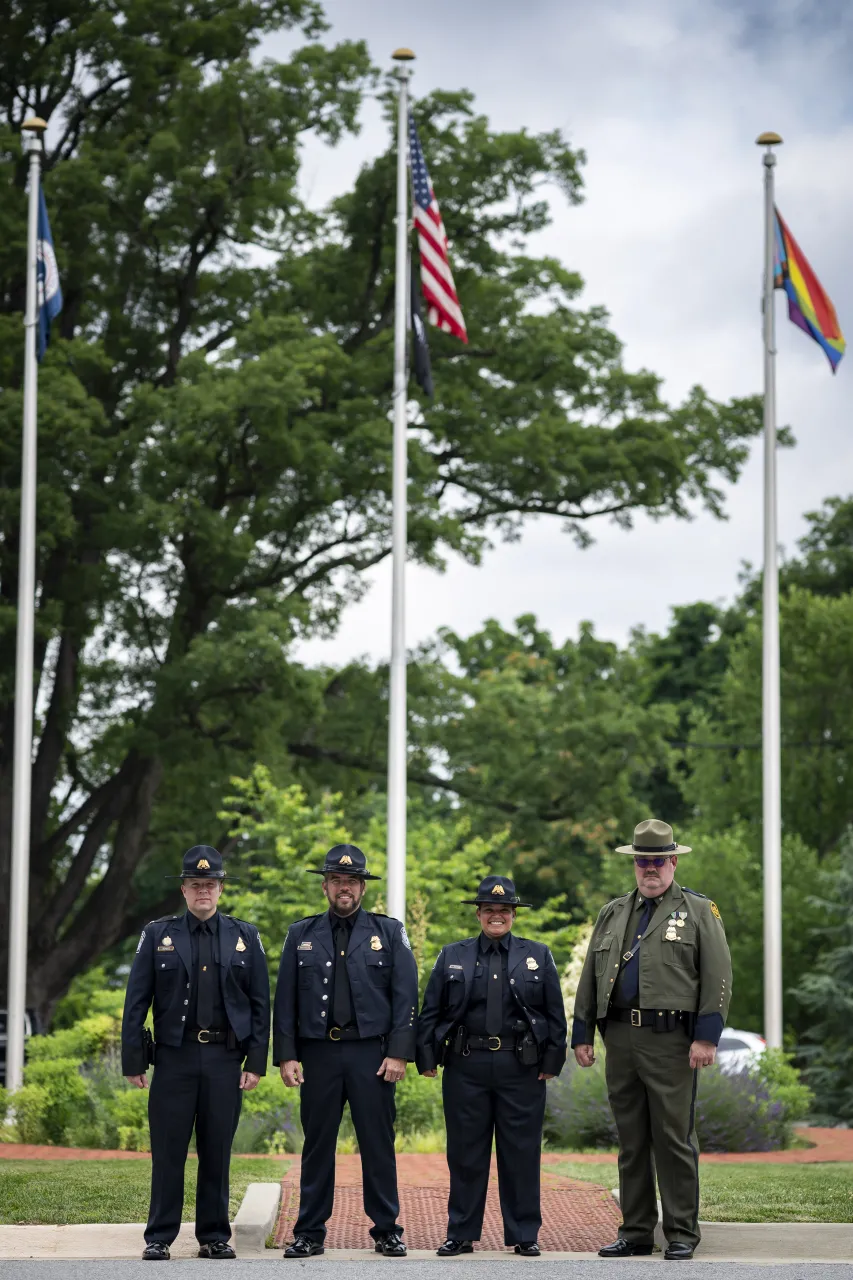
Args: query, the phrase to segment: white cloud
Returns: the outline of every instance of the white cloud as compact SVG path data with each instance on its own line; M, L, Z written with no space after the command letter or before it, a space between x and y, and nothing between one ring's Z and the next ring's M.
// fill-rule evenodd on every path
M583 302L607 305L631 368L647 367L664 376L666 394L677 400L697 381L719 399L761 390L762 362L759 303L762 245L762 167L754 139L762 129L776 128L786 140L777 165L777 200L853 337L853 132L845 69L853 24L845 9L824 8L819 24L801 2L773 5L683 4L682 0L606 0L592 7L573 0L532 0L524 6L485 0L434 0L428 11L408 0L325 0L334 38L366 38L378 63L402 42L417 50L415 92L468 86L495 128L562 129L588 153L585 205L569 210L555 192L553 224L535 245L580 271L587 281ZM520 544L497 547L478 571L455 562L445 575L409 569L408 640L417 644L443 623L467 632L492 615L508 623L520 612L532 612L561 639L589 618L603 635L623 640L633 624L664 627L671 604L733 596L741 561L760 562L762 530L761 449L757 444L742 479L726 498L730 519L722 524L701 513L693 523L638 521L631 534L599 524L594 548L580 553L554 523L532 523ZM804 529L803 515L830 494L853 492L853 440L847 424L852 351L834 379L819 348L788 323L778 301L779 419L792 425L800 443L779 459L780 541L790 548ZM350 609L337 639L303 645L306 660L337 662L362 653L384 658L389 648L390 569L379 567L366 598ZM312 144L306 149L305 187L317 204L349 185L360 164L385 145L385 127L370 103L360 136L332 152Z

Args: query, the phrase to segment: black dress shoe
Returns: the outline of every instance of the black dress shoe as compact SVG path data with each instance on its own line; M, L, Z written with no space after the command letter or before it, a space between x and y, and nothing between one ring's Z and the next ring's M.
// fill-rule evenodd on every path
M464 1253L473 1253L473 1245L471 1241L458 1240L451 1237L445 1240L436 1252L438 1257L448 1257L457 1256Z
M403 1243L400 1232L395 1231L386 1233L377 1238L374 1251L388 1257L403 1257L407 1256L407 1246Z
M283 1255L286 1259L290 1258L301 1259L307 1258L324 1253L324 1244L314 1241L305 1236L300 1235L289 1245L285 1249Z
M147 1244L142 1255L143 1260L170 1260L170 1253L169 1246L164 1243L155 1241Z
M653 1243L643 1244L629 1242L621 1237L612 1244L602 1247L598 1252L599 1256L606 1258L616 1258L634 1256L647 1256L653 1253Z
M541 1257L541 1251L536 1241L519 1243L514 1246L514 1252L522 1256L529 1257Z
M208 1244L204 1244L200 1245L197 1256L200 1258L213 1259L236 1259L235 1249L226 1241L216 1241Z
M674 1242L667 1245L664 1255L665 1260L691 1260L694 1255L694 1246L681 1242Z

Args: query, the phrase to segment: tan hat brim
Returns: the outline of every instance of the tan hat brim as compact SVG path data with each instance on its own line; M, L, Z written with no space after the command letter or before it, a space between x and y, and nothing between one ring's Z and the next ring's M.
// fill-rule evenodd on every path
M615 849L615 852L619 853L643 856L670 856L681 853L692 852L692 847L677 844L676 848L658 852L647 849L640 851L636 850L633 845L620 846Z

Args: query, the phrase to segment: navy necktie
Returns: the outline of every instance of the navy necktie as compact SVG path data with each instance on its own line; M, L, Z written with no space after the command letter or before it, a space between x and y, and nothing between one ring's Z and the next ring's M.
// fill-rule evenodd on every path
M499 1036L503 1028L502 973L502 965L499 944L493 940L491 945L487 975L488 982L486 1006L486 1032L489 1037Z
M333 1013L334 1025L344 1027L352 1023L352 1011L350 987L346 962L346 955L349 939L349 930L344 921L336 924L333 932L335 947L334 989L333 996Z
M626 963L620 977L620 994L628 1007L638 1007L639 999L639 946ZM645 934L656 906L656 902L650 899L645 901L636 933L630 938L627 950L632 951L641 937Z
M197 1017L199 1027L205 1029L209 1028L213 1019L213 981L214 977L213 968L211 931L206 921L200 925L199 936L199 962L198 985Z

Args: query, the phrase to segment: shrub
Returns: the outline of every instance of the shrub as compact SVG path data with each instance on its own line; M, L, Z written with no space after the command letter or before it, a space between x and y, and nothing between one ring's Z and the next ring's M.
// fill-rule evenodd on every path
M31 1062L25 1067L24 1086L15 1096L16 1125L22 1141L29 1143L61 1144L67 1141L67 1129L93 1118L94 1107L85 1082L79 1072L80 1060L72 1058Z
M696 1105L696 1127L700 1150L707 1152L756 1152L776 1150L789 1146L793 1135L793 1124L807 1114L812 1094L801 1082L796 1071L782 1052L768 1052L757 1064L742 1072L727 1075L715 1066L700 1073ZM606 1092L603 1053L593 1067L582 1070L570 1061L559 1078L549 1083L546 1107L545 1135L551 1146L577 1151L590 1147L609 1148L619 1144Z
M398 1135L405 1136L436 1131L444 1132L444 1121L441 1084L439 1080L418 1075L414 1066L410 1065L404 1078L396 1087L396 1128Z
M239 1123L233 1147L234 1154L283 1154L301 1151L303 1135L299 1118L299 1095L297 1091L285 1089L277 1069L269 1066L267 1075L262 1077L256 1089L244 1093Z
M31 1037L27 1045L27 1062L75 1058L81 1062L90 1060L106 1052L120 1041L120 1022L116 1016L105 1013L100 1013L85 1018L71 1027L50 1034Z

